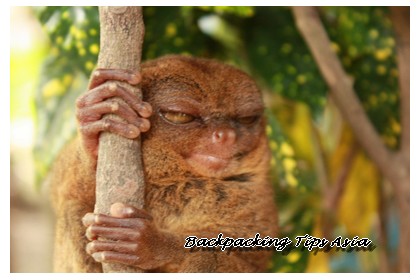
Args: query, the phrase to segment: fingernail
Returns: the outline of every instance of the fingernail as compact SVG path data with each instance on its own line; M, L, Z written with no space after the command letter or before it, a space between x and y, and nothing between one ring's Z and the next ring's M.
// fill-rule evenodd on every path
M91 227L88 227L86 231L85 235L88 240L93 240L93 234L91 232Z
M123 209L125 208L124 204L123 204L119 202L112 204L110 210L111 215L116 216L121 216L122 212L123 214Z
M89 255L92 250L94 245L93 246L93 242L91 242L87 244L86 247L86 251Z
M103 253L101 252L95 252L97 253L93 253L92 256L95 260L95 261L100 262L102 262L104 259Z
M129 126L128 124L128 137L131 138L135 138L139 136L140 132L140 130L135 126L130 124Z
M141 75L139 74L131 74L130 79L130 83L132 84L136 84L140 83L141 79Z
M88 226L94 223L95 221L95 215L92 213L87 213L82 219L82 221L83 225Z
M147 117L146 118L151 116L153 112L153 109L150 104L144 102L144 103L141 104L139 109L140 113L143 117Z
M130 207L125 207L122 209L122 213L125 215L132 215L134 212L132 208Z
M143 132L147 132L150 128L150 121L149 121L146 119L145 119L141 122L140 127L140 131Z

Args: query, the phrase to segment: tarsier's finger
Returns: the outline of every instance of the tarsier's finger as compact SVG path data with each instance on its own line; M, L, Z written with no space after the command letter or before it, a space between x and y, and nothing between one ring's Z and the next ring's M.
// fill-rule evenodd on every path
M140 89L134 87L128 86L120 86L115 83L111 82L102 85L89 91L77 99L76 104L77 108L82 108L88 106L101 102L106 99L113 97L119 97L122 99L141 116L145 118L150 117L152 113L152 107L147 102L143 102L139 97L139 93Z
M105 252L101 252L93 253L92 256L97 262L103 262L108 263L106 262L120 263L128 265L136 265L138 261L138 256L127 254L119 253L108 251L103 251Z
M89 89L92 89L105 82L110 80L114 80L126 82L132 85L136 85L140 83L141 79L141 75L139 72L135 72L130 70L114 69L96 69L92 74L89 86Z
M93 240L100 237L103 238L112 240L127 241L135 241L139 239L141 234L139 230L137 229L126 228L108 227L102 226L92 225L87 228L86 232L86 236L89 240Z
M145 210L139 209L135 207L118 202L111 205L110 212L112 216L122 218L140 218L150 220L152 220L152 217Z
M99 133L105 131L115 133L129 139L134 139L138 137L141 131L139 128L134 125L122 123L108 118L107 119L103 119L83 125L79 128L81 133L85 139L83 140L89 140L85 138L97 138ZM147 125L149 121L145 119L142 119L140 126Z
M122 253L134 253L138 250L138 245L135 243L124 242L102 241L96 240L87 244L86 249L86 251L90 254L92 254L96 252L109 251L117 252Z
M80 124L97 121L101 119L103 115L108 114L115 114L119 116L125 120L129 123L135 125L136 127L140 127L142 123L142 119L124 102L118 99L114 99L92 105L92 106L82 108L77 110L76 116Z
M140 106L137 108L136 109L140 115L141 116L145 118L147 118L151 116L153 112L152 106L148 103L146 102L142 102Z
M97 225L109 227L128 227L130 228L142 226L141 225L142 222L140 218L118 218L100 214L89 213L84 216L82 220L83 224L87 227L94 224ZM152 220L151 219L150 215L146 215L144 219L148 220Z

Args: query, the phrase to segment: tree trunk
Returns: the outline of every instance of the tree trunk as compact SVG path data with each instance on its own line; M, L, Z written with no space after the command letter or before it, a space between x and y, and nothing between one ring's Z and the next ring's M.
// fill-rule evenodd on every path
M110 206L116 202L126 203L138 208L144 208L144 179L142 163L140 138L133 140L124 138L118 135L110 133L101 133L96 176L96 199L95 212L109 214ZM98 61L98 68L140 70L141 55L144 32L144 28L141 7L99 7L100 21L100 51ZM103 272L142 272L135 268L116 264L103 264ZM119 118L110 114L109 118Z
M296 24L302 36L306 42L324 78L330 89L330 93L332 97L344 118L350 125L358 142L371 159L378 167L383 176L392 184L395 196L398 204L400 221L399 268L400 272L409 272L410 253L409 219L410 215L409 170L409 156L406 151L409 151L409 120L409 108L409 80L400 80L402 91L401 97L403 119L403 135L402 144L404 153L394 153L388 150L370 121L357 96L349 79L336 54L332 51L327 33L323 27L316 8L312 7L293 7L293 12ZM406 57L407 53L405 48L403 64L406 68L407 62ZM401 73L406 77L408 70Z
M399 198L399 206L401 214L400 219L400 234L399 266L401 272L410 272L410 196L409 192L410 182L410 97L410 6L403 7L391 7L391 17L396 37L397 60L399 76L400 96L401 128L400 151L397 153L401 160L401 167L399 184L402 186L399 188L405 192Z

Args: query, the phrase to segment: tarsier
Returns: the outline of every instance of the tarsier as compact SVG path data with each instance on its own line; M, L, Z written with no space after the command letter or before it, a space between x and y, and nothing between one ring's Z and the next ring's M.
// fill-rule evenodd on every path
M64 272L102 272L101 262L120 263L138 267L146 271L161 272L256 272L266 270L271 254L269 250L233 251L229 253L218 250L201 250L193 252L183 247L188 236L208 238L217 237L219 233L234 238L249 238L258 233L262 236L277 237L277 214L268 175L270 157L265 130L264 109L261 94L254 81L246 74L230 66L211 60L180 56L166 56L142 64L141 73L133 73L124 70L98 69L93 72L88 91L76 101L79 136L60 154L52 173L52 199L57 218L55 243L54 270ZM146 184L144 209L137 209L129 205L115 204L111 207L110 216L93 214L95 199L95 177L99 135L103 130L135 139L141 132L143 160ZM104 120L102 116L110 113L119 115L125 122ZM141 85L143 101L134 94ZM123 81L127 86L116 86L114 80Z

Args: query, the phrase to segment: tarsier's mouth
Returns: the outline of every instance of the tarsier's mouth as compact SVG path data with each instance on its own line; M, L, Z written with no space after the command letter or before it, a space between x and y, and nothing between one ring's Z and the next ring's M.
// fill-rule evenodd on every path
M213 175L222 176L230 167L234 167L234 165L250 152L225 153L222 155L215 153L205 153L195 152L191 154L184 157L187 163L195 170L199 173L206 175Z
M194 153L185 160L194 168L197 169L203 169L203 168L216 172L220 171L227 167L229 164L233 159L232 157L228 158L223 158L215 155L201 154Z

